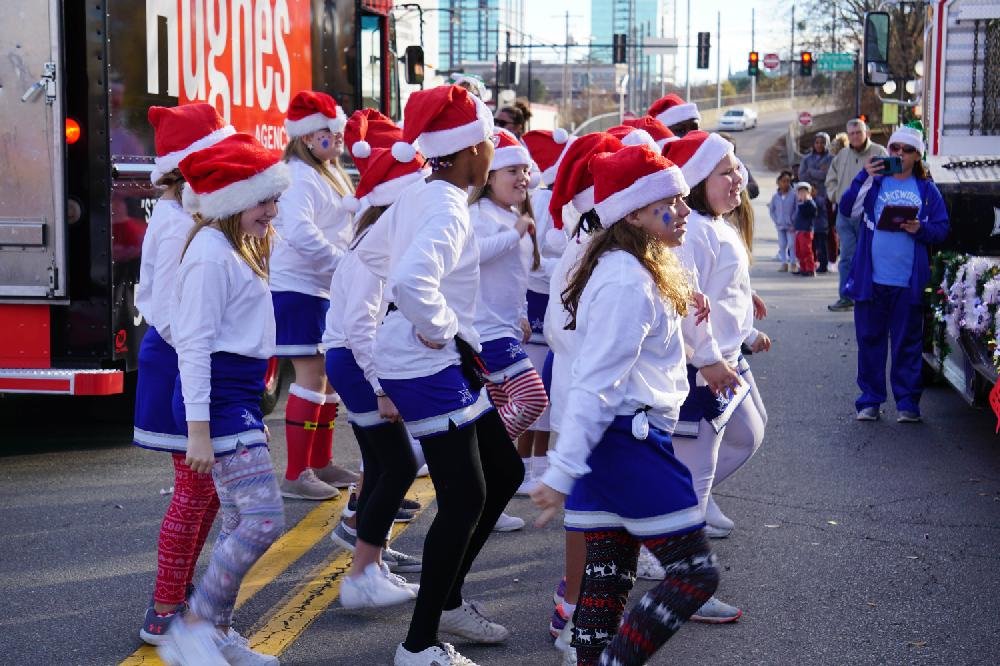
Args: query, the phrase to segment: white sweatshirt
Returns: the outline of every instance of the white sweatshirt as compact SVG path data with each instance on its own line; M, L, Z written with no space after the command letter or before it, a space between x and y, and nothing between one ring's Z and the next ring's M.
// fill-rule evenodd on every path
M710 298L711 310L709 321L710 327L696 340L689 341L692 351L690 362L699 368L718 360L717 353L729 364L734 367L740 355L741 344L745 341L751 345L759 334L753 326L753 309L749 270L749 258L738 231L721 217L710 218L693 210L688 218L687 231L684 242L676 251L685 266L695 271L699 290ZM685 333L696 329L686 326ZM718 353L713 348L713 344L717 346Z
M404 379L429 376L460 362L453 338L459 336L477 350L481 348L473 320L479 280L479 252L470 222L466 191L438 179L431 182L420 181L405 190L356 248L359 259L378 277L385 280L389 298L399 310L388 315L376 334L376 371L379 378ZM417 332L430 342L445 343L444 349L430 349L416 338Z
M531 193L532 210L534 214L535 225L541 260L539 269L529 272L528 281L528 289L537 293L548 294L552 275L555 268L567 245L567 237L559 230L554 229L552 218L548 208L552 195L552 190L539 188Z
M527 285L533 251L531 239L527 234L520 237L514 226L519 216L512 211L501 207L492 201L484 198L470 206L470 218L480 255L480 279L474 324L482 342L504 338L522 339L519 321L527 317L526 300Z
M383 298L384 283L363 264L355 252L348 252L336 269L330 286L331 304L326 317L326 328L323 338L323 349L343 347L351 349L353 356L374 391L382 390L375 371L374 354L376 333L379 324L385 317L387 304Z
M329 285L337 263L346 251L352 237L352 214L342 206L341 198L325 178L305 162L293 158L288 163L292 180L290 187L281 195L274 224L277 233L270 261L270 291L292 291L329 299ZM335 179L342 178L335 170L329 170Z
M143 241L140 268L140 282L136 285L135 298L136 307L149 324L156 329L163 339L171 344L170 321L170 310L176 273L187 237L193 225L193 220L184 210L179 202L167 199L161 199L154 205Z
M257 359L268 359L275 353L275 327L273 307L266 280L256 275L232 247L221 231L213 228L204 228L195 235L182 260L177 273L171 313L173 343L177 351L187 421L210 421L211 353L227 352Z
M601 257L582 293L578 309L577 332L580 346L572 367L571 381L556 448L548 454L551 465L541 479L545 484L565 494L569 493L575 480L591 472L585 462L617 415L633 416L644 409L650 426L672 432L689 389L680 316L659 293L648 271L631 255L623 251L613 251Z

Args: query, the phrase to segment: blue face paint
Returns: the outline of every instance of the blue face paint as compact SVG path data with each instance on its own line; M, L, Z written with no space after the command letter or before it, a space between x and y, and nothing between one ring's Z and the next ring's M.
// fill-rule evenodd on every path
M664 212L662 216L662 220L664 224L669 226L673 221L672 217L669 212Z
M321 141L321 145L323 149L328 149L330 145L330 140L324 137Z

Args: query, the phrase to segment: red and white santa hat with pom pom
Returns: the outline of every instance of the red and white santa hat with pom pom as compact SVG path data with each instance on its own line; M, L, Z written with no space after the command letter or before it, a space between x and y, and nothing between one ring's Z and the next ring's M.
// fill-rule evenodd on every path
M623 124L608 129L607 132L620 139L625 146L647 145L657 152L660 148L650 134L642 129Z
M285 122L285 128L290 138L298 138L319 130L328 130L332 132L343 132L347 119L343 110L329 94L308 90L297 93L292 99L287 112Z
M623 119L622 124L631 127L644 130L652 137L661 151L666 143L679 139L667 126L652 116L646 115L638 118Z
M563 227L562 211L564 206L570 202L581 215L594 209L594 180L589 168L589 161L596 153L615 152L623 148L621 141L612 135L605 132L597 132L580 137L569 146L559 165L552 190L552 196L549 203L549 210L553 220L553 225L557 230Z
M403 140L403 131L391 119L375 109L362 109L354 112L347 121L344 131L344 137L345 145L352 155L357 166L361 169L363 161L370 157L373 148L391 149L394 144Z
M494 154L489 171L494 171L508 167L523 165L531 167L534 163L527 148L518 141L516 136L507 130L500 128L495 128L493 132Z
M275 152L267 149L249 134L236 133L203 150L194 152L180 161L179 168L187 183L182 196L185 209L190 213L197 213L206 219L219 220L251 208L262 202L279 196L292 183L288 167Z
M688 133L683 137L666 145L663 154L669 159L680 167L689 186L694 187L708 177L723 158L729 153L735 153L734 145L717 134L696 130Z
M407 153L397 147L402 146L410 147L407 143L395 142L392 148L372 147L361 171L361 177L354 195L348 195L342 199L342 205L348 210L355 213L362 211L371 206L390 206L406 188L430 175L430 169L424 165L424 157L418 153Z
M148 120L154 131L156 156L150 177L150 181L155 184L166 174L178 168L180 161L194 152L209 147L235 133L235 129L227 124L212 105L205 103L193 103L170 108L158 106L149 107L147 115Z
M629 214L657 201L679 195L686 196L689 190L680 168L660 154L658 150L643 144L625 147L614 153L597 154L589 163L594 180L594 193L595 209L605 229Z
M464 88L453 84L410 93L405 109L404 140L428 158L448 156L491 139L494 124L492 114L481 100Z
M576 138L568 133L565 129L558 128L554 130L532 130L522 135L522 141L527 148L531 156L541 171L541 182L550 188L555 179L559 164L568 147Z
M678 95L671 93L657 100L649 107L647 114L653 117L669 128L686 120L702 120L696 104L687 102Z

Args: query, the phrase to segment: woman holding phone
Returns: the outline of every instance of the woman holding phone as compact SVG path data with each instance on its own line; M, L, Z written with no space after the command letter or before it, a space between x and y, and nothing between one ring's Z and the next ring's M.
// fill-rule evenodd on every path
M943 242L949 231L948 215L941 195L923 165L924 140L919 130L905 126L897 129L889 138L889 158L872 157L841 198L840 213L846 217L863 217L851 271L845 287L848 297L855 301L854 313L858 346L858 385L862 393L856 401L856 418L860 421L878 421L882 404L887 398L885 379L887 343L891 343L892 359L890 380L897 408L897 422L916 423L922 420L920 409L923 331L922 294L930 276L928 246Z

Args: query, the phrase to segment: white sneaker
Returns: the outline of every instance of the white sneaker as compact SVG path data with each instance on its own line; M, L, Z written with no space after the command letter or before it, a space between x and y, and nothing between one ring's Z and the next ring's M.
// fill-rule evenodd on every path
M458 636L472 642L486 644L493 644L502 642L510 636L510 631L501 625L493 622L484 617L473 604L463 601L462 605L455 609L444 611L441 616L438 631Z
M707 526L713 528L714 534L718 534L722 536L714 536L713 533L707 533L710 538L723 538L731 533L735 526L734 522L723 513L715 501L713 496L710 495L708 501L706 512L706 520Z
M412 590L399 586L387 578L377 563L370 563L360 576L343 578L340 590L341 605L348 609L382 607L395 605L407 602L415 598L415 594Z
M693 621L714 624L728 623L737 621L742 615L742 610L724 602L713 596L689 618Z
M416 596L419 590L419 584L414 583L410 583L403 577L393 573L386 562L380 562L380 568L384 576L392 583L397 586L411 591L414 597Z
M572 647L570 647L563 652L563 659L560 666L577 666L578 663L576 649Z
M641 546L640 549L636 574L638 578L646 580L663 580L667 574L659 561L645 546Z
M518 517L502 513L494 526L492 531L497 532L508 532L520 530L525 527L525 521Z
M403 645L399 643L394 659L394 666L477 666L476 663L457 652L452 645L444 642L439 645L432 646L418 653L412 653L405 649Z
M222 641L219 647L222 654L231 666L278 666L280 660L275 656L253 651L247 639L231 628Z
M429 476L429 471L428 466L425 464L418 469L416 474L416 478L420 478Z
M573 624L572 617L570 617L554 642L554 648L564 653L572 651L574 661L571 663L575 664L575 650L571 646Z
M529 496L534 489L538 487L540 483L540 479L536 477L532 477L530 478L526 477L515 493L516 496Z
M704 529L705 536L710 539L721 539L726 538L731 534L732 530L728 528L720 527L707 523Z
M222 637L214 626L204 621L190 623L181 618L177 618L178 621L172 622L162 645L157 648L158 656L169 666L228 666L228 662L219 649Z

